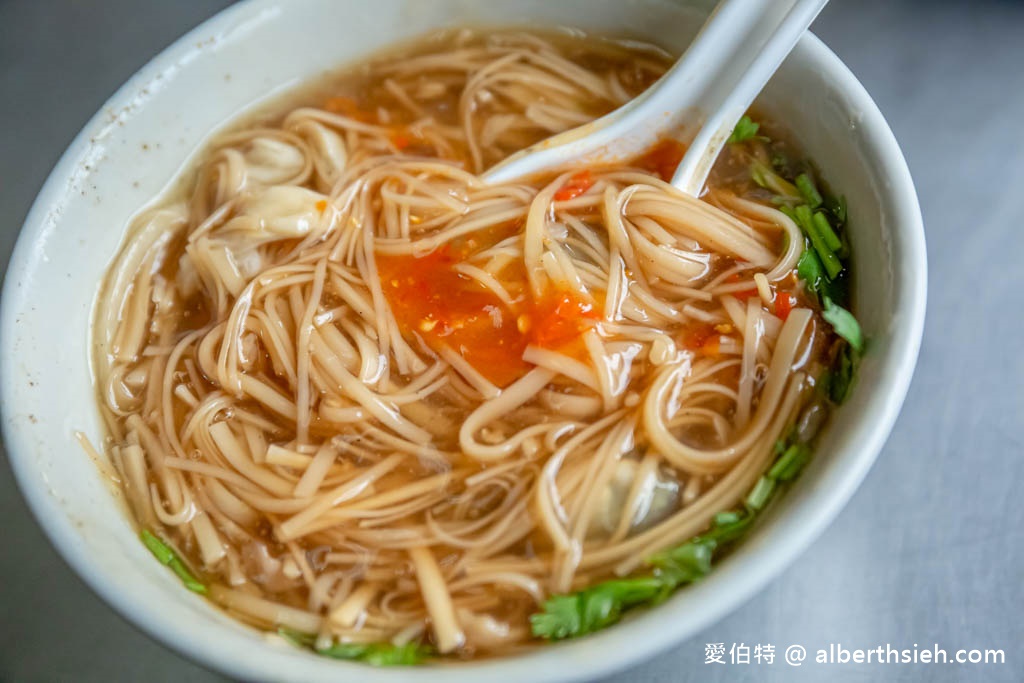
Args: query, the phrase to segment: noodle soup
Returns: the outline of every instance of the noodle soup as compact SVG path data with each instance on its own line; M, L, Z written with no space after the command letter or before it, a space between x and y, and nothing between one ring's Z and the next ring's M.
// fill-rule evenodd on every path
M110 453L144 543L191 588L208 596L238 618L328 656L384 665L508 653L539 641L584 635L703 576L810 456L810 442L849 388L863 339L845 300L845 207L818 188L813 173L771 127L743 118L699 200L666 184L685 147L668 139L637 159L604 167L573 168L511 184L486 185L477 174L523 147L613 110L647 88L672 61L656 46L578 35L460 30L370 60L219 136L170 193L139 215L102 288L94 325L96 374Z

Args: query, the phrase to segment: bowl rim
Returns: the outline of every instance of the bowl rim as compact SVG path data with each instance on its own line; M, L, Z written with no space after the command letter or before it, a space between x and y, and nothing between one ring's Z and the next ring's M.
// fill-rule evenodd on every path
M248 0L222 10L172 43L133 75L105 102L70 143L40 190L22 226L7 269L0 305L0 372L7 379L0 388L3 438L17 483L37 522L61 557L95 594L141 631L180 654L217 671L249 680L330 680L348 671L362 678L383 681L416 679L425 682L448 683L453 677L468 680L576 681L617 672L676 645L730 613L770 582L818 537L846 504L875 461L898 416L912 378L923 334L926 304L927 266L923 220L910 173L893 133L869 94L842 61L813 34L807 33L794 50L832 78L862 115L863 144L874 152L888 172L887 193L901 198L892 221L908 266L893 275L902 297L901 320L893 334L887 362L895 370L880 377L872 400L853 428L861 445L845 455L830 484L809 492L775 525L771 549L759 549L757 572L749 572L749 563L725 563L704 582L717 588L703 593L704 609L683 632L670 626L679 612L669 603L581 640L548 645L517 656L460 664L388 671L330 661L310 654L267 648L244 659L231 657L195 629L173 622L123 590L86 553L76 552L73 541L79 534L37 477L32 477L34 447L23 424L10 418L15 397L10 378L17 375L14 345L17 308L12 305L30 262L29 253L45 232L48 210L65 191L66 183L107 111L118 110L132 99L138 87L187 55L198 37L230 27L242 17L259 15L276 0ZM228 630L211 626L227 638ZM615 647L628 641L630 648Z

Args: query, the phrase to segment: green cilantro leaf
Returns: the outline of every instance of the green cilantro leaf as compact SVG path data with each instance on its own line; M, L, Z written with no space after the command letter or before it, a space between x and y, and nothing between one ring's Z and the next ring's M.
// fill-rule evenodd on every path
M743 142L752 138L756 135L759 129L759 124L752 121L749 116L744 115L737 123L733 131L727 141L731 143Z
M314 635L282 627L278 629L278 634L297 647L311 650L319 655L335 659L357 661L376 666L404 666L418 664L431 655L431 649L419 643L412 642L401 645L394 645L390 643L336 643L324 648L317 648Z
M535 636L553 640L567 638L581 633L583 620L581 615L582 607L581 595L575 594L555 595L546 600L542 605L542 611L534 614L530 617L532 631Z
M857 354L863 352L865 343L862 330L857 320L849 311L834 303L830 297L824 295L822 317L831 324L837 335L846 340Z
M184 562L172 548L147 529L141 531L140 537L143 543L160 563L170 568L179 578L188 590L201 594L207 594L207 586L197 579Z

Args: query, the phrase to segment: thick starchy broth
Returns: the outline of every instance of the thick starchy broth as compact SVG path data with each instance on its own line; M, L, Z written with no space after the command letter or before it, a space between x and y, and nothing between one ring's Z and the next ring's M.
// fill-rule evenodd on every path
M404 663L425 651L461 657L510 652L537 639L576 635L529 616L555 608L544 601L617 577L651 574L669 589L695 578L648 559L734 519L713 515L734 510L737 531L756 514L817 430L829 409L818 380L837 363L853 364L833 311L842 289L845 240L831 214L785 144L746 134L727 147L701 200L683 196L666 184L684 148L671 140L619 166L576 168L510 185L486 186L475 175L524 146L613 110L653 83L671 60L657 48L575 35L459 30L375 58L298 93L217 139L171 193L140 214L100 293L95 326L97 383L110 436L107 447L135 519L157 557L231 613L329 655L378 663ZM730 530L708 543L709 554L737 535ZM613 621L631 597L582 633ZM826 273L807 276L806 258Z

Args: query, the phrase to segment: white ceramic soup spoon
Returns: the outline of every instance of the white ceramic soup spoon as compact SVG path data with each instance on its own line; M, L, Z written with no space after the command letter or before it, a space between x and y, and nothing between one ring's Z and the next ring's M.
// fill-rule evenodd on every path
M634 158L667 136L692 141L670 182L695 197L701 190L713 164L738 121L828 0L721 0L685 53L660 80L638 97L595 121L550 137L515 154L482 174L486 182L505 182L571 164L608 163Z

